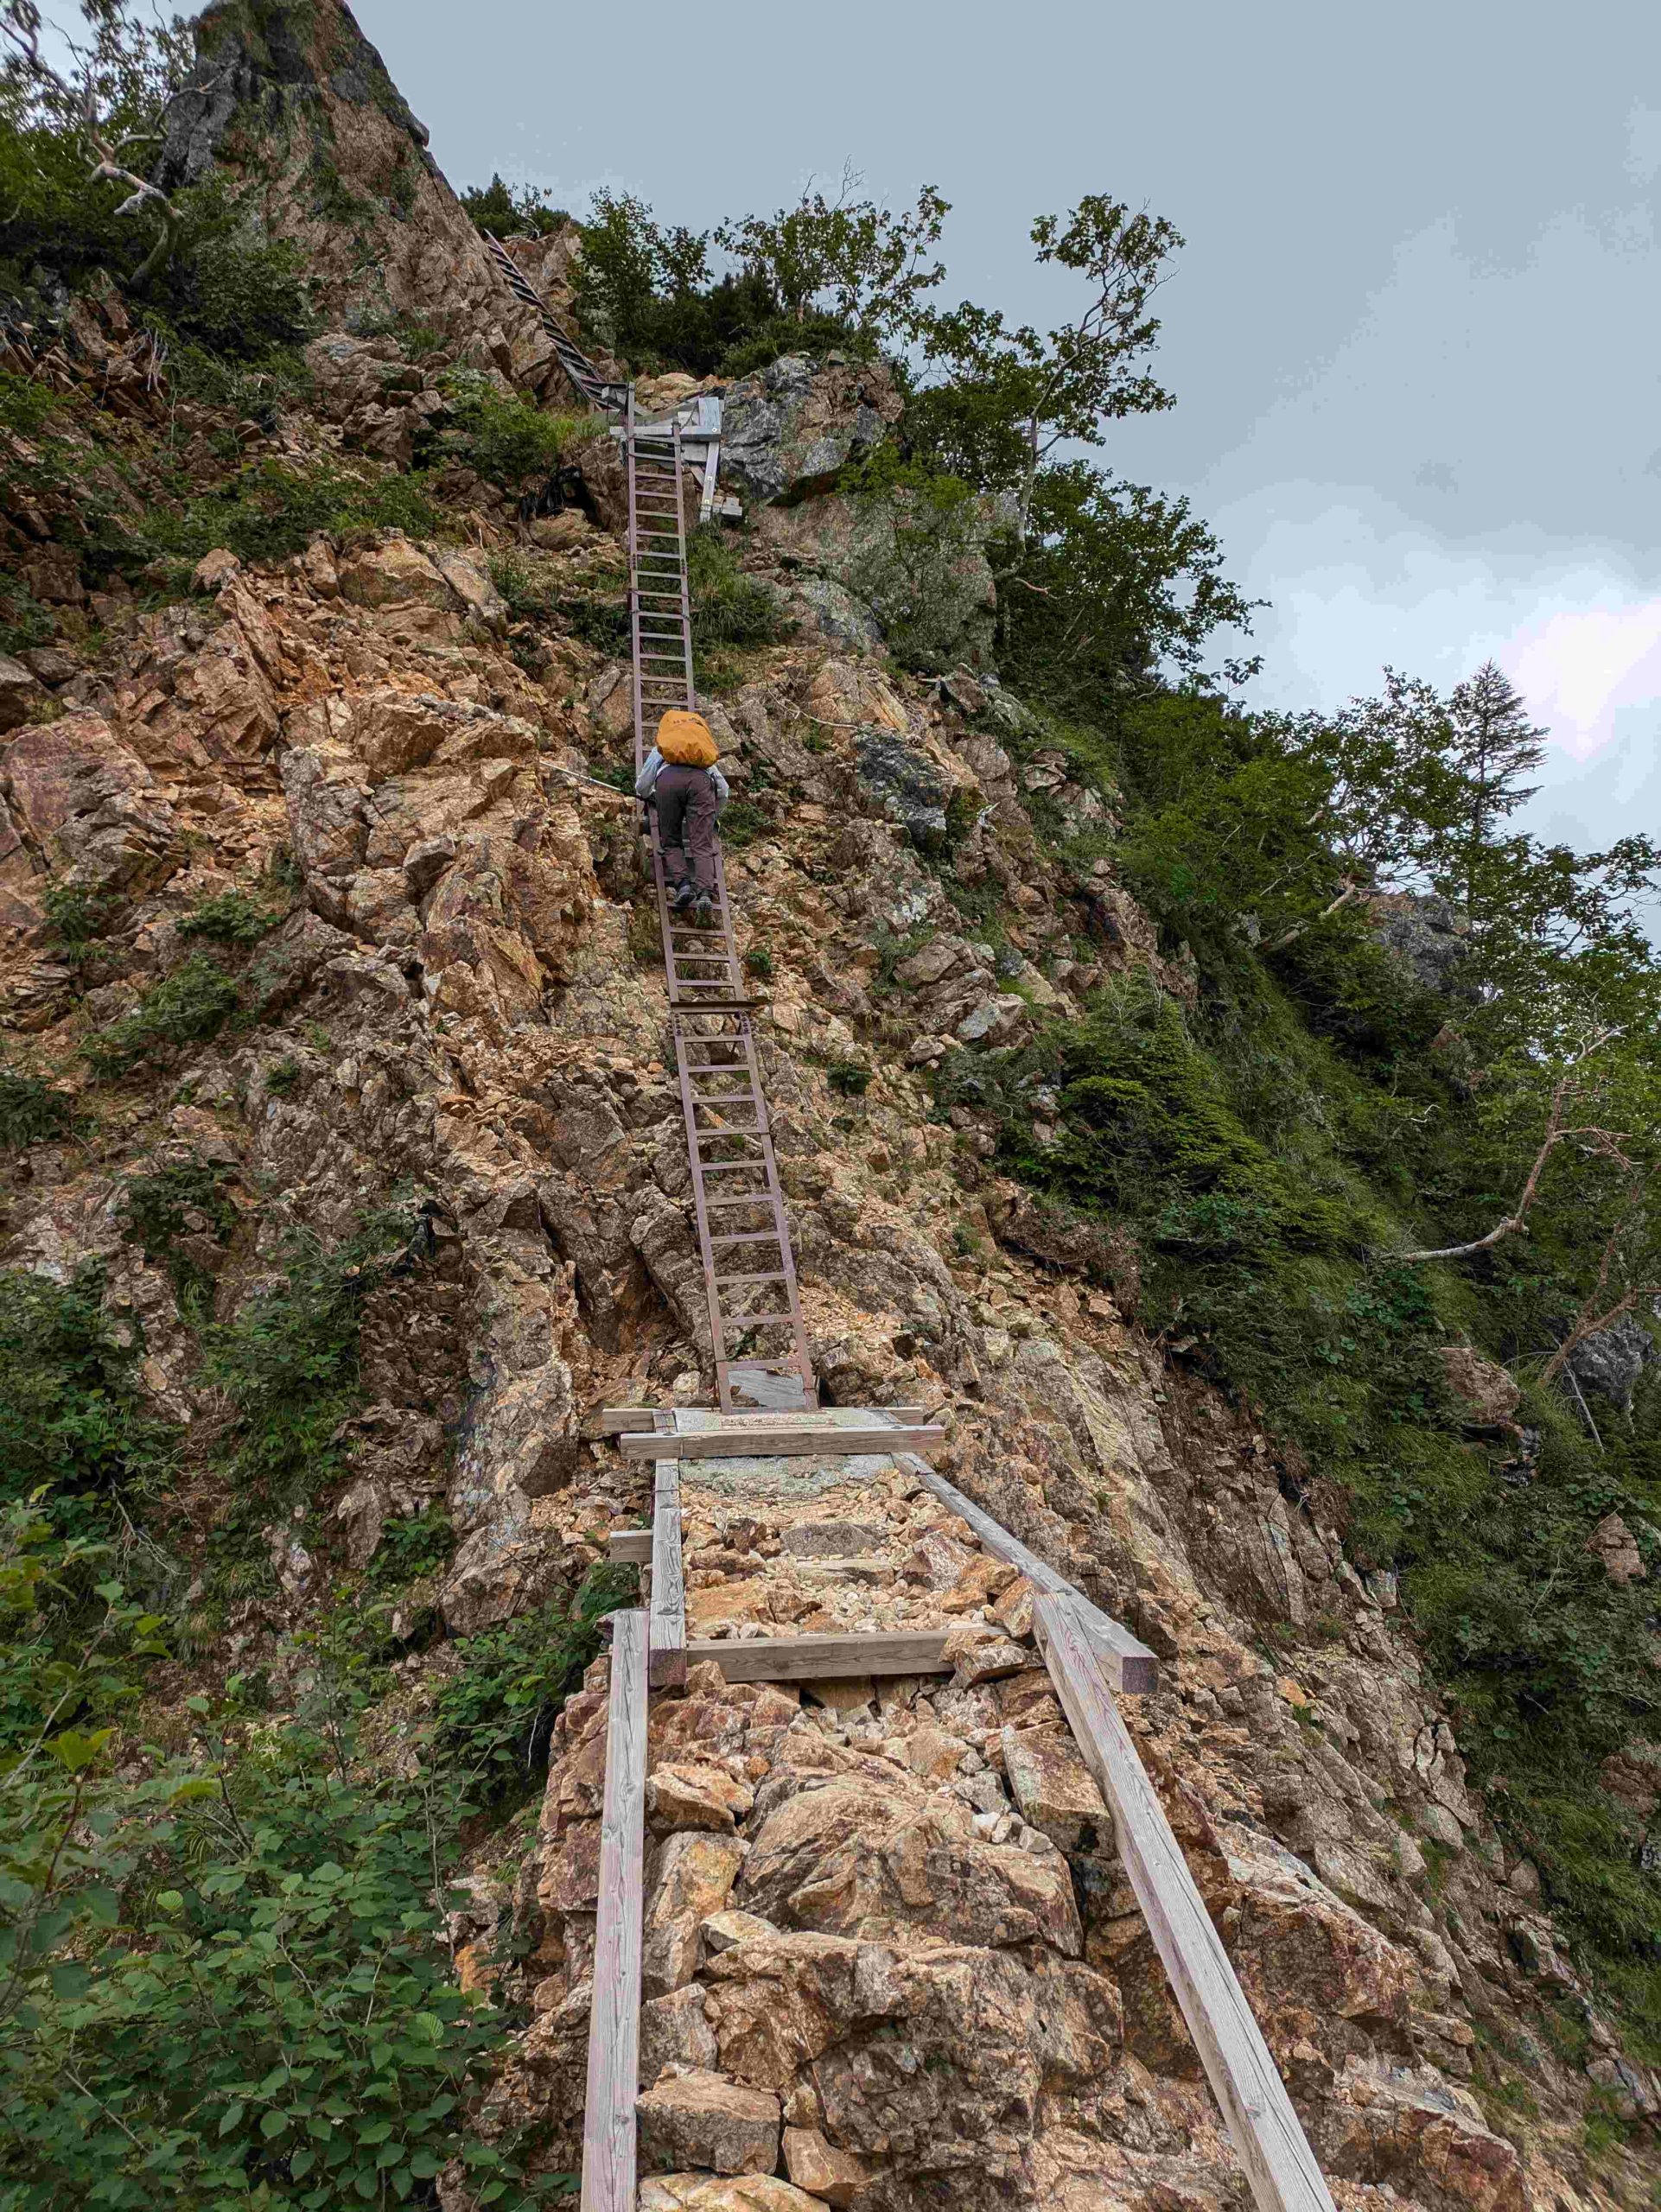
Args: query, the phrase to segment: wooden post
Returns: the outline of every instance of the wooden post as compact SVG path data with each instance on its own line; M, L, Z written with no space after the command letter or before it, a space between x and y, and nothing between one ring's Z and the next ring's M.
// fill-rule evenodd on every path
M679 1487L680 1471L678 1459L659 1460L655 1473L649 1633L650 1637L649 1681L653 1688L681 1686L686 1675L684 1597Z
M1094 1650L1111 1687L1123 1693L1149 1694L1159 1688L1158 1657L1116 1620L1090 1603L1055 1570L1048 1566L920 1457L907 1452L901 1464L920 1478L932 1493L966 1522L986 1548L1008 1563L1016 1566L1038 1589L1076 1605L1079 1627Z
M1246 2173L1259 2212L1333 2212L1332 2198L1252 2012L1079 1623L1076 1601L1045 1595L1035 1604L1036 1629L1054 1685L1082 1754L1113 1814L1121 1858Z
M598 1905L584 2120L581 2212L633 2212L636 2197L636 2105L639 2094L639 2042L641 1981L644 1829L647 1702L646 1615L637 1609L611 1614L612 1636L607 1751L601 1840Z

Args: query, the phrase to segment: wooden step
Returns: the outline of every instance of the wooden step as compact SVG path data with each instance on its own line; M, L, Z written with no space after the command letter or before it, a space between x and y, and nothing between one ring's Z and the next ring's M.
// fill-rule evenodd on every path
M733 1421L733 1426L670 1435L650 1433L624 1434L619 1447L627 1459L733 1458L885 1453L926 1451L944 1442L945 1431L942 1426L835 1426L822 1421L799 1425ZM735 1316L732 1325L736 1328L763 1317Z
M688 1666L714 1659L729 1682L747 1681L777 1681L949 1673L952 1665L943 1657L948 1630L924 1630L773 1637L688 1640L684 1648Z

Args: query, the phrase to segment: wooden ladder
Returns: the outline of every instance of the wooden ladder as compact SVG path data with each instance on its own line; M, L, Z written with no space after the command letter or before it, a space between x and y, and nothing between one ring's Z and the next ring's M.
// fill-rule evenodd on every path
M722 856L716 841L714 917L704 926L671 908L654 811L648 834L720 1407L729 1413L748 1405L788 1409L817 1404L817 1389L751 1017L753 1007L736 949ZM652 745L663 715L673 709L696 709L681 435L678 423L642 425L629 391L623 425L628 499L629 601L637 772Z

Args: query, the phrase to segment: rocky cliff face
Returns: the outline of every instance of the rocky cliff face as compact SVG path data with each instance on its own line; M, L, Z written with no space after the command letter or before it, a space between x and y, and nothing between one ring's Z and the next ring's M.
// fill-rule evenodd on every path
M473 509L451 543L369 532L256 569L213 556L187 603L111 609L92 651L38 651L16 677L0 760L3 1020L16 1046L92 1118L8 1165L1 1261L62 1282L94 1256L157 1408L204 1441L193 1565L224 1504L211 1475L215 1403L173 1262L124 1233L121 1194L135 1166L211 1166L232 1212L181 1232L221 1319L270 1279L294 1224L332 1242L394 1192L418 1203L423 1233L403 1269L369 1299L347 1478L265 1535L277 1583L232 1611L235 1660L294 1694L302 1630L337 1573L372 1560L387 1522L442 1501L460 1540L430 1595L452 1639L512 1617L599 1559L604 1529L640 1514L646 1486L582 1426L600 1403L706 1395L709 1344L665 1000L629 810L571 779L625 762L628 706L621 665L556 613L517 620L491 576L491 552L525 553L502 521ZM844 372L777 378L742 445L759 524L748 557L798 594L798 636L754 654L710 709L739 801L728 868L741 935L771 1000L760 1046L818 1368L835 1401L943 1403L955 1424L942 1469L1161 1653L1168 1685L1129 1717L1341 2202L1490 2212L1645 2201L1638 2164L1587 2177L1581 2128L1588 2095L1632 2114L1661 2111L1655 2080L1623 2058L1518 1861L1467 1784L1454 1732L1396 1618L1390 1578L1357 1575L1319 1479L1136 1326L1134 1267L1108 1236L1060 1221L987 1166L994 1141L972 1108L937 1112L926 1072L952 1046L993 1055L1120 971L1190 992L1106 860L1064 874L1032 824L1037 799L1111 826L1028 709L970 669L990 582L967 555L939 622L945 680L902 672L881 653L882 591L823 549L837 531L817 454L854 452L886 402ZM1147 2209L1245 2202L1194 2057L1043 1678L754 1688L703 1669L653 1707L645 2141L652 2212L934 2205ZM208 11L195 111L167 153L181 177L211 156L282 206L342 318L374 300L461 331L506 308L410 118L343 10L238 4ZM527 2004L532 2019L486 2122L537 2121L557 2167L579 2136L604 1730L604 1662L560 1715L538 1836L521 1859L482 1842L468 1973ZM870 1618L996 1624L1009 1592L902 1479L806 1513L695 1497L687 1530L694 1622L843 1626L850 1590ZM288 884L287 908L235 972L239 1015L92 1082L84 1052L188 966L202 901L250 884ZM608 533L572 512L536 556L544 607L588 607L617 571ZM87 986L48 917L52 889L109 901L104 958ZM378 200L370 231L306 202L330 147L346 189ZM406 1711L447 1664L442 1637L398 1660ZM352 396L322 381L319 419L283 434L330 447ZM801 1527L833 1516L863 1530L851 1564ZM534 341L502 321L513 374L536 382ZM595 453L589 505L605 516L607 456ZM512 1965L489 1962L490 1926L512 1930Z
M88 1253L105 1259L111 1309L143 1325L157 1402L186 1421L209 1416L168 1273L119 1236L113 1200L133 1156L220 1161L255 1203L211 1260L222 1313L263 1279L284 1223L343 1231L357 1207L403 1182L426 1193L432 1253L375 1317L350 1484L321 1504L344 1557L364 1560L386 1518L445 1497L461 1539L438 1597L452 1634L500 1619L596 1556L594 1535L644 1501L639 1479L580 1436L584 1408L618 1397L700 1393L708 1346L658 969L632 950L640 877L627 817L557 772L620 757L615 672L593 650L556 634L532 682L492 632L502 618L477 561L393 536L247 575L221 564L215 597L141 620L108 664L67 686L66 713L5 741L10 1019L56 1054L180 962L179 916L292 848L302 897L263 949L260 1022L111 1097L96 1145L36 1146L11 1179L5 1260L61 1278ZM1171 1685L1139 1715L1149 1758L1330 2170L1427 2205L1550 2202L1575 2102L1532 2011L1541 1985L1581 2002L1524 1864L1510 1862L1464 1783L1453 1733L1391 1618L1391 1592L1359 1581L1319 1497L1244 1415L1163 1367L1101 1279L1048 1251L1031 1202L979 1166L977 1131L936 1122L919 1070L949 1037L994 1050L1096 976L1072 956L1082 912L1031 836L998 695L959 683L960 697L813 646L778 650L714 714L735 781L765 823L730 865L743 931L773 967L763 1052L819 1370L837 1400L945 1399L957 1420L946 1471L1168 1656ZM648 2021L660 2072L650 2139L678 2167L710 2137L703 2076L776 2102L802 2184L911 2206L944 2185L973 2203L1211 2201L1238 2187L1100 1820L1079 1810L1076 1775L1024 1779L1025 1738L1056 1745L1046 1692L899 1687L823 1698L724 1687L707 1672L659 1706L652 1926L663 1936ZM537 2015L512 2098L559 2126L577 2120L603 1709L597 1683L563 1716L540 1845L516 1893ZM837 1624L824 1586L767 1518L741 1536L713 1509L690 1529L694 1619ZM894 757L976 823L957 862L999 891L1012 918L998 956L968 933L877 763ZM124 898L119 975L70 1011L37 920L52 879ZM894 1542L868 1573L884 1590L935 1589L953 1614L992 1597L907 1499L883 1499ZM329 1567L273 1529L286 1601L246 1608L238 1634L280 1675ZM1481 2035L1524 2057L1546 2112L1514 2142L1495 2133L1472 2085ZM883 945L932 923L936 933L885 976ZM1130 923L1102 963L1155 958ZM870 1078L856 1106L830 1078L851 1065Z
M428 150L428 137L341 0L215 0L195 22L198 60L183 96L174 103L155 178L167 190L217 177L253 209L270 234L290 239L302 251L315 308L330 326L361 335L398 318L430 327L527 390L566 391L545 333L501 282L484 245ZM567 242L516 245L551 304L562 303Z

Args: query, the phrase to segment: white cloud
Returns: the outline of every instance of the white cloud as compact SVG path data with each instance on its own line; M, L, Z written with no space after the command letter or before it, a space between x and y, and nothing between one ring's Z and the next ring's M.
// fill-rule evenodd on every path
M1661 561L1645 573L1612 549L1505 545L1474 550L1442 541L1366 491L1301 483L1239 500L1217 518L1231 568L1253 594L1273 602L1258 618L1255 642L1265 665L1251 696L1263 705L1327 708L1377 690L1386 663L1448 689L1490 656L1509 673L1552 741L1528 825L1548 837L1592 846L1635 829L1661 835Z

